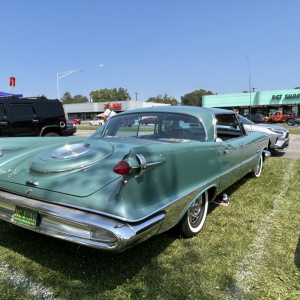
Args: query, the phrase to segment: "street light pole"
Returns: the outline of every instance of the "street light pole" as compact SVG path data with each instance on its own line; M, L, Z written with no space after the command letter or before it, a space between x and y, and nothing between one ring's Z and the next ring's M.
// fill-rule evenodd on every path
M80 69L76 69L78 70L73 70L65 72L59 73L57 73L57 99L59 99L59 79L60 79L77 71L84 71Z

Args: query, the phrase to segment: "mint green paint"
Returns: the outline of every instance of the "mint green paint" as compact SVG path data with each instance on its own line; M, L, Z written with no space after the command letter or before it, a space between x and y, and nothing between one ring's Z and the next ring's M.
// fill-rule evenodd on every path
M203 96L203 107L237 107L250 106L250 95L251 97L251 106L260 106L265 105L269 106L276 105L300 105L300 89L289 89L287 90L278 90L270 91L256 92L246 93L223 94L217 95L207 95Z

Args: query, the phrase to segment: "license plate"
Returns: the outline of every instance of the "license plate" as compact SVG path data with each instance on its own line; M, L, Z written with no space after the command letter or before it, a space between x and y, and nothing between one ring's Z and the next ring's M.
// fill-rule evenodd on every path
M14 216L14 221L23 225L28 226L34 228L36 228L37 218L37 212L30 209L19 206L16 206Z

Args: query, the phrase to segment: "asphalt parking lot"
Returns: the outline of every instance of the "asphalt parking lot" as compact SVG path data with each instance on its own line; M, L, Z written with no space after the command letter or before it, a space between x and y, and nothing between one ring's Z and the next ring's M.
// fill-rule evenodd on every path
M300 131L299 129L299 134L291 134L290 137L290 144L287 150L285 151L277 151L274 153L272 153L272 156L277 157L289 158L294 159L300 159ZM77 130L77 131L74 136L78 136L87 137L91 135L96 131L92 130ZM287 125L283 127L285 127L289 129L297 129L293 126L287 126Z

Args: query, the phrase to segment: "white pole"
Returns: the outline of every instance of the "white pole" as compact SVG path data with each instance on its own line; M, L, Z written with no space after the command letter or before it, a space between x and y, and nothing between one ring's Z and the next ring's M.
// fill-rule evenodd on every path
M58 76L58 72L57 74L57 98L59 101L59 83L58 78L59 80Z
M74 72L79 71L84 71L80 69L76 70L75 70L59 73L57 73L57 94L59 100L59 79L64 77ZM63 76L58 76L61 75Z

